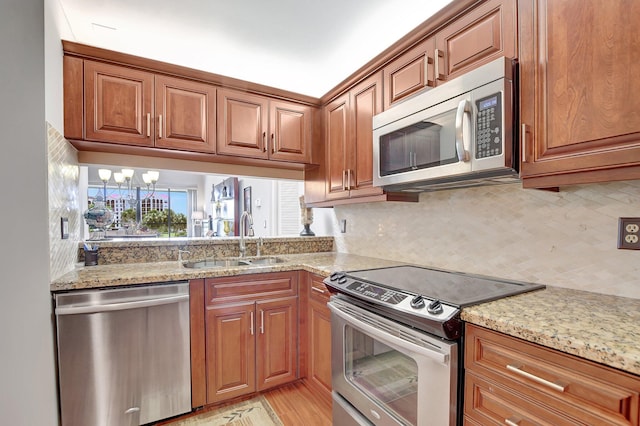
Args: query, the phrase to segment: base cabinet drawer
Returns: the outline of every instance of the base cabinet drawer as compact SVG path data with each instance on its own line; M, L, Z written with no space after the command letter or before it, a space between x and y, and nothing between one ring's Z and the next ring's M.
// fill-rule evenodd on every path
M469 424L492 425L507 425L530 426L536 425L555 426L571 426L576 425L575 421L552 411L506 388L488 380L483 379L468 372L465 376L465 416L470 419Z
M466 324L465 373L471 378L465 385L465 394L470 393L470 397L485 400L477 395L484 396L488 402L501 392L488 392L488 389L499 389L495 386L487 388L486 383L493 383L508 391L502 399L507 399L510 393L521 396L550 412L559 412L565 417L572 419L572 424L605 425L640 425L640 378L590 361L473 325ZM465 403L465 410L477 410L472 399ZM474 384L484 383L474 392L470 389Z

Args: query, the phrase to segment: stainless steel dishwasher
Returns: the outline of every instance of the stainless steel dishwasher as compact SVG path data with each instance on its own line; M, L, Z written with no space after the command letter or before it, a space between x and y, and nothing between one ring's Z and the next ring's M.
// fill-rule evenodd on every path
M99 426L141 425L191 411L189 308L189 282L171 282L131 288L78 291L55 294L55 311L57 323L57 342L62 426L92 425Z

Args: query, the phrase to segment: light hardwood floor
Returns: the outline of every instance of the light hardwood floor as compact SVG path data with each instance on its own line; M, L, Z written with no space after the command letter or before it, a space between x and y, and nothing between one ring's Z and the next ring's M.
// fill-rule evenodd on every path
M332 414L331 399L322 396L302 381L298 381L268 391L263 394L278 416L285 426L332 426ZM169 426L174 422L205 412L200 410L199 412L190 414L164 422L160 422L155 426ZM249 399L255 395L253 395L233 400L204 410L216 410L244 399Z

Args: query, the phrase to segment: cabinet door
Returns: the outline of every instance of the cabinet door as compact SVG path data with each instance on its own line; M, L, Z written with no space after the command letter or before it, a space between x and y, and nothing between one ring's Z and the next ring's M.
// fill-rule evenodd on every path
M85 61L84 68L85 94L84 98L85 120L85 136L87 140L146 146L153 146L154 142L153 135L153 85L154 79L153 74L118 66L89 61Z
M207 376L207 402L212 403L254 392L256 388L255 367L255 302L247 302L242 304L225 305L214 307L207 307L206 316L206 354Z
M640 178L640 78L640 26L640 2L581 0L550 1L546 0L520 0L519 5L521 99L521 121L523 133L523 161L521 172L525 187L548 187L568 184Z
M384 103L384 108L387 109L396 102L427 87L435 87L434 65L435 39L429 38L395 59L383 69L385 90Z
M309 381L320 391L324 393L326 398L330 401L332 388L331 375L331 329L330 312L326 304L329 299L329 292L323 282L322 277L309 274L309 282L308 331L308 369L307 376Z
M268 159L267 149L268 109L268 99L258 96L219 88L217 96L217 122L218 126L217 153L221 154Z
M157 76L155 81L156 91L155 91L157 122L156 146L159 147L204 152L215 152L215 114L216 90L214 86L171 77Z
M303 105L294 104L289 102L270 100L269 105L270 127L270 148L269 158L275 160L288 161L304 163L308 163L310 159L311 123L311 108Z
M352 136L348 143L350 153L347 157L351 163L347 166L347 187L349 188L351 197L383 194L382 188L373 187L373 137L372 124L373 116L382 111L382 73L376 73L350 90L351 106Z
M297 378L298 341L297 319L297 296L279 299L256 302L256 324L258 355L256 363L258 386L259 391L278 385L290 382Z
M436 45L437 67L436 84L452 79L492 60L504 56L511 58L517 58L517 37L515 0L489 0L478 6L436 33Z
M326 193L327 199L348 198L348 191L346 187L346 164L350 161L346 158L349 154L347 150L349 134L349 93L341 96L329 104L325 107L326 137L327 150L326 156L327 189Z

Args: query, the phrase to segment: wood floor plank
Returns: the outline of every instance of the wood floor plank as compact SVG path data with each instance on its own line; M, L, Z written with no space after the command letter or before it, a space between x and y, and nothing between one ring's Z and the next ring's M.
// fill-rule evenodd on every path
M330 401L322 397L308 387L301 381L286 385L270 391L264 395L285 426L298 426L303 424L306 426L332 426L332 421L331 416L332 414Z

